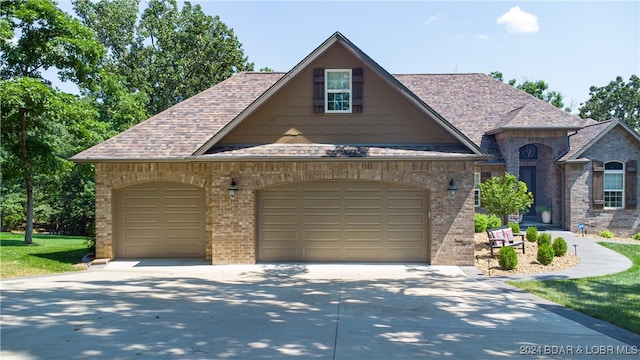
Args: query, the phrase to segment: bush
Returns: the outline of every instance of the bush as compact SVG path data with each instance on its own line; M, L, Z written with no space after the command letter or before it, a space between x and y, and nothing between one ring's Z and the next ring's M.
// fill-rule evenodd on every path
M538 262L543 265L548 265L552 262L555 255L553 248L549 245L545 245L538 246L537 258Z
M514 222L510 222L508 225L512 230L514 234L516 234L520 233L520 225L518 223Z
M614 235L611 231L607 230L603 230L599 235L602 237L606 238L610 238L609 239L614 237Z
M518 260L517 255L515 249L509 246L505 246L500 249L499 256L499 261L500 267L504 270L511 270L515 268L518 264Z
M563 256L566 254L567 250L567 244L565 240L561 237L557 237L553 242L552 247L556 256L558 257Z
M500 218L497 216L493 214L488 217L488 221L487 228L497 228L502 226L502 222Z
M525 238L530 242L536 242L538 237L538 231L537 227L533 226L529 226L526 231Z
M488 216L484 214L480 213L475 213L474 216L474 232L477 233L481 233L485 231L486 231L488 223Z
M632 239L636 240L640 240L640 232L635 234L632 236Z
M542 233L540 234L539 235L537 241L539 247L545 245L550 246L552 245L551 236L549 233Z

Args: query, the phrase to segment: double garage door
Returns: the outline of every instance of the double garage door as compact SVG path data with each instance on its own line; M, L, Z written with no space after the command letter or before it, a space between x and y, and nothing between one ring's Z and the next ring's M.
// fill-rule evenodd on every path
M204 191L200 188L184 184L165 182L155 182L136 185L115 191L115 246L116 258L205 258Z
M341 181L325 181L290 184L258 191L258 261L343 261L386 262L429 262L428 229L428 191L402 185L379 182Z

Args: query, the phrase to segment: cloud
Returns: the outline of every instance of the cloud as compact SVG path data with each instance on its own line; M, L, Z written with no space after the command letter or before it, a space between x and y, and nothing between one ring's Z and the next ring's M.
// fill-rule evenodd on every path
M424 23L428 25L431 24L441 19L444 15L443 13L438 13L437 15L433 15L429 16L429 18Z
M497 24L506 24L506 30L511 33L533 33L538 32L539 28L537 18L535 15L521 10L519 6L514 6L496 20Z

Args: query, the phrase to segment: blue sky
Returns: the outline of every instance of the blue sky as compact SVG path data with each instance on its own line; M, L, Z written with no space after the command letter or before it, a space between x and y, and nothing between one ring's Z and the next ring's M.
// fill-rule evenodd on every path
M356 1L352 2L334 1L315 2L307 1L190 1L201 6L207 15L218 15L223 22L233 29L250 61L254 62L256 70L265 67L280 71L288 71L337 30L391 73L488 73L495 70L503 72L505 80L545 80L552 90L562 92L566 104L575 108L588 99L590 85L604 86L620 75L627 81L632 74L640 75L640 1L611 2L487 1L407 1ZM70 2L60 1L61 7L69 12Z

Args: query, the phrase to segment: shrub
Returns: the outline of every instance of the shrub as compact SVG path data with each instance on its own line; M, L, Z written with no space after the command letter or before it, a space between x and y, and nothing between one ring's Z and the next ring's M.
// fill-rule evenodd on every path
M502 226L502 222L500 218L497 216L493 214L488 217L488 221L487 228L497 228Z
M518 223L514 222L510 222L508 225L512 230L514 234L516 234L520 233L520 225Z
M480 233L486 231L488 223L488 216L484 214L480 213L475 213L474 216L474 232L476 233Z
M515 268L518 264L518 260L517 255L515 249L509 246L505 246L500 249L499 256L499 263L501 268L505 270L511 270Z
M555 255L553 248L549 245L543 244L545 245L541 245L538 247L537 258L538 262L543 265L548 265L552 262Z
M640 232L637 233L632 236L632 239L636 240L640 240Z
M551 236L549 233L542 233L540 234L539 235L537 241L539 247L545 245L550 246L552 245Z
M557 237L553 242L552 247L556 256L558 257L563 256L566 254L567 250L567 244L565 240L561 237Z
M602 237L606 238L610 238L609 239L614 237L614 235L611 231L607 230L603 230L599 235Z
M538 232L537 227L533 226L531 226L527 228L525 236L528 241L531 242L536 242L538 237Z

